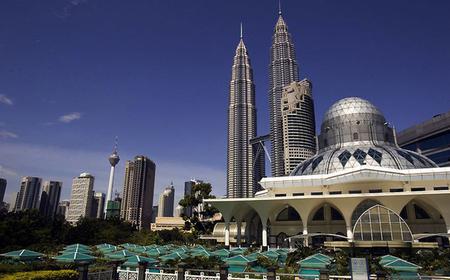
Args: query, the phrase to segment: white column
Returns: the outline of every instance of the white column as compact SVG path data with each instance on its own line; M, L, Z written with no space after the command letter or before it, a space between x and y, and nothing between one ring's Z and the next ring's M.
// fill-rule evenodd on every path
M307 235L308 234L308 230L307 225L304 225L303 230L303 235ZM304 246L309 246L309 237L305 237L304 240Z
M263 223L262 224L262 245L263 247L267 247L267 223L265 222Z
M241 226L242 222L240 221L236 221L237 225L237 244L240 248L241 244Z
M109 182L107 194L105 201L104 212L106 216L107 208L108 201L111 201L112 199L112 190L113 190L115 167L113 166L111 166Z
M229 246L230 244L230 237L229 222L225 222L225 246Z
M350 226L346 226L347 236L349 242L353 241L353 234L352 227Z

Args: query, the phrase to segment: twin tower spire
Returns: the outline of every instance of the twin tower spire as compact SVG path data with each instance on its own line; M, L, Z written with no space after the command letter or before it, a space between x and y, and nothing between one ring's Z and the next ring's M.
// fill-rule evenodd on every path
M255 95L255 86L253 80L253 72L250 59L243 38L243 28L241 22L240 29L240 38L233 61L229 92L228 125L227 170L227 198L253 197L255 193L260 190L258 183L265 174L265 165L264 154L250 144L250 140L257 136L257 121ZM299 79L299 72L295 54L295 49L281 13L281 5L279 4L278 12L279 16L274 30L271 49L269 98L270 118L271 162L272 176L284 176L283 124L282 122L281 101L282 92L284 87Z

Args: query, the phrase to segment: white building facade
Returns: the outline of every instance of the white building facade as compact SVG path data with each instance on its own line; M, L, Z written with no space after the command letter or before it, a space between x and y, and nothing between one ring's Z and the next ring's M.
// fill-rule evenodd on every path
M447 238L450 233L450 207L448 203L450 196L450 167L441 168L427 158L414 152L401 149L396 143L395 133L379 110L369 102L360 98L345 98L332 105L325 115L318 138L319 150L317 154L298 165L290 176L282 177L264 178L260 183L264 189L253 198L229 199L212 199L206 201L219 209L224 219L224 243L230 245L230 225L236 225L236 244L258 244L264 247L273 246L295 246L297 242L335 247L435 247L448 242Z
M88 173L82 173L78 176L73 179L71 195L69 210L67 215L66 220L71 223L76 223L80 217L90 217L92 205L93 197L94 176Z

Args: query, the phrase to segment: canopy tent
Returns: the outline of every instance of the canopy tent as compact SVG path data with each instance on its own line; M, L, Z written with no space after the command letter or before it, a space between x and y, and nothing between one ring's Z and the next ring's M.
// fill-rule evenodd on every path
M379 262L383 267L389 269L394 272L391 275L393 279L419 279L418 271L421 267L417 265L397 257L390 255L384 255Z
M331 264L331 258L325 255L321 254L316 254L308 257L298 262L299 263L301 268L310 269L324 269L329 265Z
M246 251L245 249L241 248L234 248L230 250L231 257L232 256L243 255Z
M268 251L261 253L268 258L273 261L278 261L279 257L279 254L275 251Z
M86 245L77 243L75 244L71 244L64 247L64 249L75 248L91 249L90 248L90 247Z
M209 258L211 255L212 254L205 250L200 250L192 252L191 253L190 255L194 257L205 257Z
M88 249L81 247L69 247L71 248L67 248L61 251L58 252L61 254L65 254L79 252L77 253L88 254L92 254L92 251L89 249Z
M52 258L59 262L70 263L89 262L91 262L95 260L95 257L85 254L75 252L71 253L67 253L69 254L60 255Z
M183 253L175 252L170 254L162 256L160 258L161 261L166 262L170 260L175 260L184 259L188 257L189 256Z
M110 259L123 259L136 255L136 254L127 250L122 250L107 254L106 253L106 257Z
M149 256L152 257L158 257L165 254L166 252L165 250L157 248L151 248L153 249L148 249L148 250L144 252L144 254Z
M1 256L22 261L32 261L37 260L44 256L45 255L34 251L23 249L22 250L12 251L2 254L0 254L0 256Z

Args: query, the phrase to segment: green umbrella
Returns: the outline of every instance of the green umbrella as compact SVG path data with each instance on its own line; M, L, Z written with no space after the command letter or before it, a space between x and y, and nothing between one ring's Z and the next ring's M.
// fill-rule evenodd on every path
M205 250L198 250L193 252L192 251L191 256L196 257L200 257L198 256L205 257L210 257L211 255L212 254Z
M325 268L329 265L331 264L331 260L322 257L324 256L318 256L318 254L316 254L308 257L298 262L302 268L319 268L317 269Z
M151 249L150 249L144 252L144 254L145 254L152 257L159 257L160 255L164 255L165 253L165 251L161 249L155 248Z
M54 259L59 262L70 263L89 262L93 262L91 261L95 260L95 257L85 254L74 252L72 253L70 253L62 255L57 256L52 259Z
M277 252L273 251L268 251L261 253L268 258L273 261L278 261L279 255Z
M136 255L136 254L127 250L120 250L122 251L118 251L108 254L106 254L106 257L112 259L123 259Z
M246 256L245 256L248 260L255 261L259 258L257 257L266 257L266 258L268 257L258 252L253 252L255 253L250 254Z
M166 255L160 257L160 260L165 262L171 260L175 260L184 259L188 257L186 254L177 252L176 252Z
M99 249L104 248L109 248L113 246L114 246L114 245L106 243L102 243L104 244L99 244L95 246L95 247Z
M231 266L232 265L242 266L246 266L252 263L253 261L247 258L242 255L238 255L228 258L224 259L224 262Z
M128 257L126 261L122 266L127 267L138 267L138 263L141 262L146 262L150 265L154 265L154 264L158 263L158 260L151 258L135 255L135 256Z
M381 265L397 260L401 259L400 258L390 255L385 255L381 257L379 263Z
M89 249L90 247L86 245L77 243L78 244L73 244L65 246L64 249L73 248L78 248Z
M21 250L8 252L0 255L1 256L5 257L19 260L24 261L36 260L45 255L43 255L43 254L29 250L23 249Z
M417 273L417 272L421 267L417 265L402 259L398 259L397 260L393 260L393 261L388 263L384 263L382 266L389 269L393 270L397 272L412 272Z
M213 251L211 254L214 256L216 256L222 259L228 258L230 256L230 252L228 250L224 249L220 249L220 250Z
M92 251L88 249L80 248L82 247L78 248L72 247L74 248L68 248L58 252L61 254L65 254L79 252L77 253L88 254L92 254Z
M114 246L110 246L112 247L105 247L98 249L98 250L104 254L111 253L112 253L118 250L118 247Z
M230 249L230 254L233 256L240 255L244 254L246 250L242 248L235 248L231 250Z

